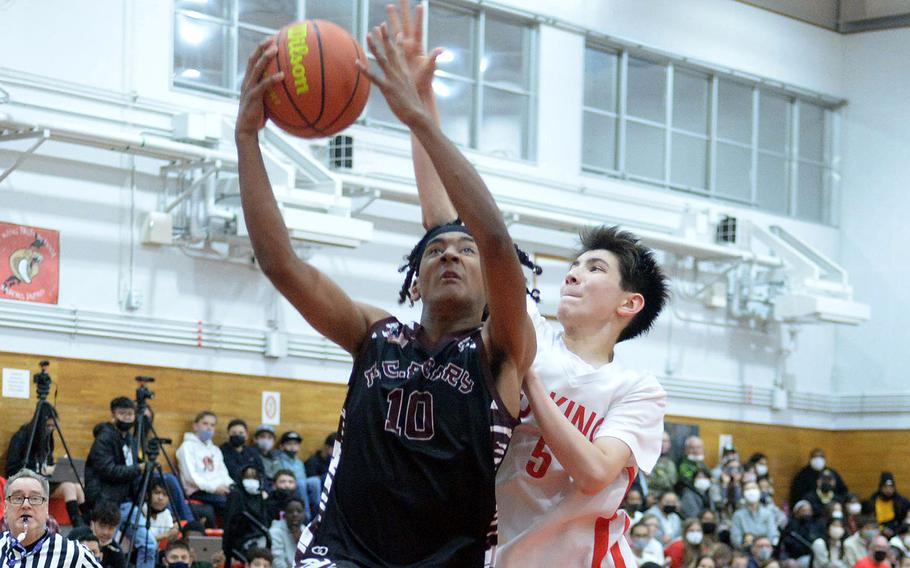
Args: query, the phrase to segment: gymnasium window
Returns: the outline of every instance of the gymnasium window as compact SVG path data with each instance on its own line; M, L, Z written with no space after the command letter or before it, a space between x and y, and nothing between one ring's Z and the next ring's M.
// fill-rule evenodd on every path
M832 184L835 175L832 156L833 126L837 112L833 105L745 79L638 51L631 53L621 47L589 42L585 50L585 77L583 114L582 171L648 183L679 191L707 196L809 221L830 223Z
M527 22L480 8L467 8L433 1L428 8L427 45L445 47L434 84L444 131L457 143L495 155L528 160L533 155L532 134L534 96L532 71L535 28ZM388 0L175 0L175 21L173 79L175 85L230 96L238 96L248 56L263 39L274 34L284 23L305 18L319 18L334 21L364 41L369 29L385 20ZM403 128L377 93L371 97L363 118L367 125Z
M276 33L279 28L289 22L305 18L318 18L330 20L350 30L356 20L356 0L175 0L175 21L173 71L173 80L175 85L231 96L238 95L249 55L262 40Z
M491 154L516 159L529 159L533 157L532 132L534 100L534 51L536 28L528 22L481 8L470 8L439 2L429 2L427 45L445 49L437 60L437 70L434 85L443 129L454 142Z

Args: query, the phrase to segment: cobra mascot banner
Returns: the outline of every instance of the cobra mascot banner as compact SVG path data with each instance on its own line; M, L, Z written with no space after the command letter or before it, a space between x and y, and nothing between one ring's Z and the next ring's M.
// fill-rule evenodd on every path
M59 284L59 231L4 223L0 223L0 298L42 303L56 304L58 300Z

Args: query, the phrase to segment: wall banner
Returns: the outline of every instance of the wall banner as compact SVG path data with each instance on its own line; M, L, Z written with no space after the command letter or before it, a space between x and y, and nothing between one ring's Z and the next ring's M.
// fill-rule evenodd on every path
M4 223L0 223L0 298L42 303L56 304L58 300L59 286L59 231Z

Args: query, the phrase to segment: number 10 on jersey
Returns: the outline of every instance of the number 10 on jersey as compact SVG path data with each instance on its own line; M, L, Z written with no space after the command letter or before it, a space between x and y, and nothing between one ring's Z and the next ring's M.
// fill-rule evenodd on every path
M400 437L403 433L407 439L417 441L424 441L432 439L434 434L434 413L432 393L424 391L412 391L405 401L405 394L403 388L394 388L387 396L388 409L385 424L385 430L393 433ZM403 406L405 411L402 418Z

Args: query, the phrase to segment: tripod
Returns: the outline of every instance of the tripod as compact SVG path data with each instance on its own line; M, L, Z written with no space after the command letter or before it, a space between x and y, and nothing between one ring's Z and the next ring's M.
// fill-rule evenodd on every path
M172 443L171 439L158 438L157 436L149 439L144 445L144 459L145 467L140 484L140 489L137 499L133 500L127 518L125 529L121 535L120 542L122 543L124 537L128 534L132 535L125 555L128 560L134 549L143 508L146 504L152 479L155 474L163 481L163 470L157 459L163 445ZM180 519L176 507L174 497L166 483L162 483L169 499L169 507L175 520ZM150 508L145 513L145 525L146 533L150 533L151 521ZM156 554L157 548L150 550L146 548L144 554Z
M138 376L134 379L141 385L137 388L136 394L137 416L135 430L136 435L135 440L134 455L140 456L139 450L143 450L143 444L150 432L155 439L161 439L158 435L150 418L146 416L146 410L150 408L147 401L154 398L154 393L145 385L155 381L154 377L144 376ZM168 454L161 446L160 450L163 455L168 466L172 472L177 472L177 470Z
M85 488L82 480L79 475L61 428L55 409L47 400L52 380L47 371L49 364L48 360L39 361L40 372L33 375L33 380L37 386L38 401L31 422L25 458L24 467L29 467L33 451L33 445L38 428L46 426L40 422L48 419L52 420L55 429L64 447L66 456L77 482L84 493ZM49 455L37 455L36 460L38 473L42 473L39 461L46 461Z

